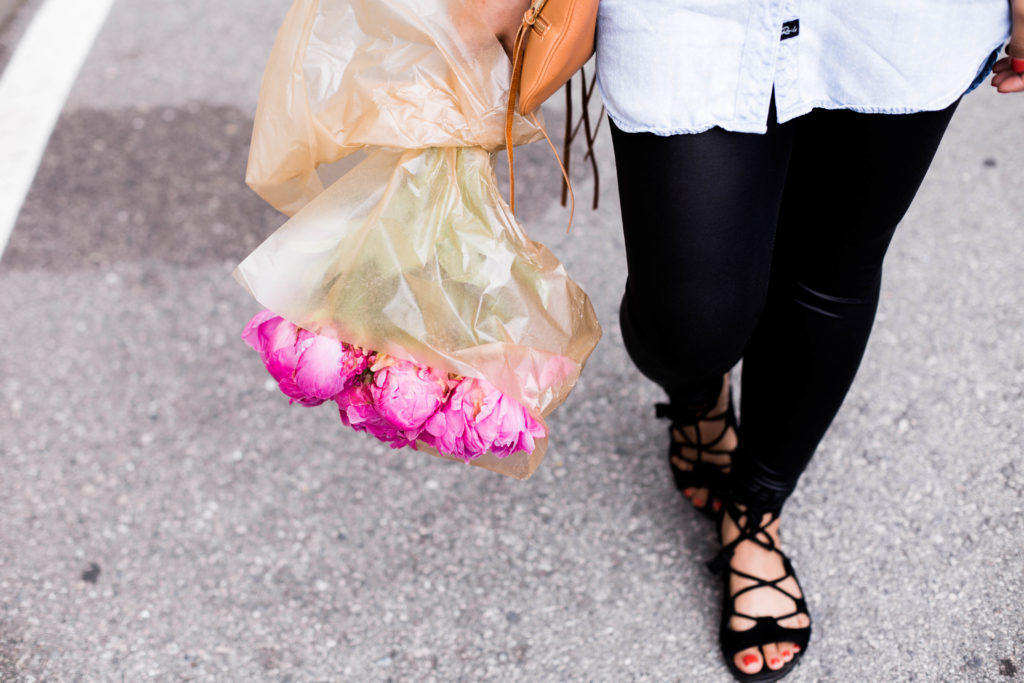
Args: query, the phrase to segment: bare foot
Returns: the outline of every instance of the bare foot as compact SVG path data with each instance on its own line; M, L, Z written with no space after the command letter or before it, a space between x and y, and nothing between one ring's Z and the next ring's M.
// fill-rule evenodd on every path
M686 426L672 429L672 437L676 444L680 444L680 454L672 456L671 461L673 466L682 471L692 471L695 462L699 460L711 467L721 467L723 474L728 473L731 462L731 453L736 449L738 442L736 431L722 419L729 408L730 392L729 374L725 373L723 380L723 385L716 404L709 413L709 419L698 421L697 426ZM709 490L703 487L686 489L682 492L697 508L711 504L717 512L721 504L716 498L709 501ZM697 444L703 445L702 452L698 457Z
M730 572L730 595L735 595L735 611L752 617L793 615L777 621L780 626L791 628L803 628L810 625L809 615L802 613L792 615L797 609L796 603L781 590L799 599L802 594L795 578L790 576L776 584L781 591L767 585L738 594L742 589L758 584L753 580ZM764 548L752 540L743 540L736 547L729 566L734 570L769 581L786 575L781 554ZM748 674L756 673L765 666L776 671L793 659L799 651L799 646L792 642L776 642L742 650L735 655L734 661L739 670ZM729 544L741 533L732 518L727 514L723 518L722 532L723 544ZM779 520L777 519L757 535L767 543L769 538L779 548ZM735 631L743 631L754 627L755 622L748 618L733 615L728 626Z

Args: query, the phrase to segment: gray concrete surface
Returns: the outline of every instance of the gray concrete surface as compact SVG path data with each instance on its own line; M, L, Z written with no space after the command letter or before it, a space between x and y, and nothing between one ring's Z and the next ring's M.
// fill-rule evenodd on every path
M42 0L0 0L0 73L4 69L28 24Z
M553 446L537 475L525 484L414 453L397 453L341 428L332 410L288 407L237 335L257 307L229 276L234 264L282 221L242 185L249 127L263 64L285 0L157 3L121 0L115 7L61 119L0 267L0 681L728 681L715 644L720 587L701 565L714 549L713 532L676 496L663 460L664 428L651 414L659 393L635 372L623 351L614 316L625 272L610 146L602 136L603 204L596 214L580 208L572 234L563 235L565 213L555 205L558 171L540 144L520 155L524 224L558 254L591 295L607 332L577 390L552 418ZM785 538L810 601L815 627L814 643L791 681L1024 681L1024 509L1024 355L1023 100L980 91L966 100L890 253L879 319L860 376L789 507ZM583 205L590 186L582 178L576 189Z
M0 27L5 26L11 19L18 7L24 0L0 0Z

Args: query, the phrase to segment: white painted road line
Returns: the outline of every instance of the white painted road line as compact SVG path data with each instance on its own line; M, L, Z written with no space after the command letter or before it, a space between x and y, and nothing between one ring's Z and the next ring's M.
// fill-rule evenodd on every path
M81 67L115 0L47 0L38 10L0 78L0 254L1 258L27 193L30 188L50 136Z

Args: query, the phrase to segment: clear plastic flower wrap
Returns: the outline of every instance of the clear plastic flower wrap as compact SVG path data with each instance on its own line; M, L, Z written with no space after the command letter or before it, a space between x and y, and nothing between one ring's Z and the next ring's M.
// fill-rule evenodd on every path
M312 337L324 337L376 355L373 379L330 397L339 403L345 423L361 419L360 405L375 399L387 415L388 385L444 376L446 383L434 415L422 423L414 442L443 457L468 459L453 449L440 424L477 415L511 398L547 431L544 418L568 396L601 333L589 299L547 248L529 239L498 192L493 154L504 147L504 115L511 66L501 46L469 0L296 0L281 28L263 79L246 182L271 204L292 217L239 265L234 276L271 312L252 322L265 325L276 313L311 338L292 337L312 359L344 357ZM541 461L548 439L541 437L529 448L510 453L508 444L467 461L518 478L529 477ZM327 188L317 169L358 151L366 157ZM516 116L514 143L528 143L541 135L537 124ZM351 385L357 371L347 355L346 380L311 381L320 393ZM298 378L293 367L291 376L278 378L284 391ZM250 323L247 342L260 338ZM457 390L457 378L476 380ZM402 405L402 410L419 410L417 404Z

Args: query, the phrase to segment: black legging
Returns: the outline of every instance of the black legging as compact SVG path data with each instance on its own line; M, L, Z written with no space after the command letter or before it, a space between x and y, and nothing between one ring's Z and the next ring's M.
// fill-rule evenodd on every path
M720 391L722 375L743 358L740 448L732 468L738 494L777 509L788 497L843 401L858 368L876 312L884 256L895 229L914 198L957 103L942 111L893 115L817 110L779 126L772 107L766 135L733 133L716 128L703 133L668 136L624 132L612 125L629 275L620 313L625 346L639 370L665 388L674 404L712 406Z

